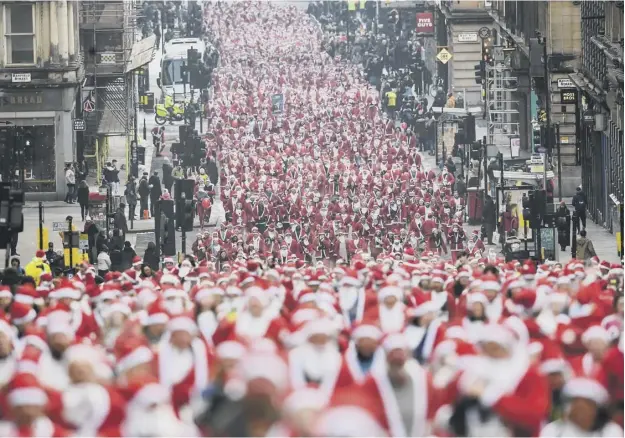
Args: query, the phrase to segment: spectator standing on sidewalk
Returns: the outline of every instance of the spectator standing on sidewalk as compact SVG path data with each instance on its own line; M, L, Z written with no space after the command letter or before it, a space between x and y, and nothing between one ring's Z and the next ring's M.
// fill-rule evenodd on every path
M112 191L113 195L119 195L120 193L120 183L119 172L123 169L123 165L119 170L117 167L117 160L112 160L111 181L112 187Z
M492 240L496 224L496 208L491 196L486 195L482 214L483 224L485 227L485 232L487 239L487 244L492 245L494 244Z
M150 195L150 190L148 178L148 173L144 172L141 179L139 183L138 193L140 198L140 219L144 219L146 212L149 208L148 204L148 200Z
M583 229L586 230L586 219L587 199L585 194L582 190L581 186L578 186L576 190L576 194L574 195L572 200L572 204L579 219Z
M173 167L168 157L164 157L162 168L163 180L163 187L169 191L170 193L174 182L173 175Z
M577 239L577 245L576 258L579 260L586 260L596 256L596 253L592 242L587 236L586 230L581 230Z
M84 222L88 213L89 193L89 187L86 181L82 180L78 185L77 194L77 200L80 206L81 217L83 222Z
M150 213L153 218L154 216L154 208L159 199L162 194L161 182L157 171L154 171L153 175L150 178L148 182L150 191Z
M104 278L111 268L111 260L108 253L110 251L106 245L103 245L97 257L97 263L98 275L103 278Z
M67 187L67 191L65 199L65 203L74 203L74 192L76 184L76 179L74 171L72 164L66 164L65 177Z
M127 220L125 216L125 203L120 203L118 208L114 214L114 228L119 230L122 234L124 241L128 230Z
M134 176L130 175L126 184L125 188L124 195L126 199L126 203L128 204L128 218L133 220L136 218L135 213L137 201L137 191Z

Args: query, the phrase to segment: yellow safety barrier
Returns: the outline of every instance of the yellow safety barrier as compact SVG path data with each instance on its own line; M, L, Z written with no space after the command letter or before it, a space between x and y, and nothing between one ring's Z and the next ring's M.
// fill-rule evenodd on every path
M37 227L37 242L38 248L45 250L47 249L49 242L49 231L47 227L42 227L42 233L40 233L40 231L41 227ZM40 241L40 238L41 234L43 238L43 242Z

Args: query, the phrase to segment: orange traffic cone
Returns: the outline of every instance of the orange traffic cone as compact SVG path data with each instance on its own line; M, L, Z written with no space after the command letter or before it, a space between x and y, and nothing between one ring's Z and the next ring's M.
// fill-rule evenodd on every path
M143 210L143 219L149 219L149 210L145 209L147 210Z

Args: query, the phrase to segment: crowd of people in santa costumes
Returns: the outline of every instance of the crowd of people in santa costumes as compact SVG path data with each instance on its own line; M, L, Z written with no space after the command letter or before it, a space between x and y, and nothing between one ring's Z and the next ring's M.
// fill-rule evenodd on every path
M0 289L0 407L0 436L587 436L623 436L623 271L620 266L572 261L563 266L473 259L460 269L443 262L366 261L356 256L349 267L299 267L291 262L273 269L260 260L234 263L230 272L218 273L208 261L195 268L169 266L155 273L137 263L125 273L110 273L102 280L86 262L72 280L55 278L43 273L37 290L30 285Z
M446 255L455 261L464 253L484 253L484 245L477 233L467 236L463 230L464 200L454 189L455 177L445 168L441 171L426 168L418 151L416 136L405 125L398 125L380 110L378 91L363 78L361 68L332 58L321 47L320 31L311 18L299 10L275 4L239 4L207 8L207 23L223 54L214 78L214 96L210 104L211 133L208 137L209 149L219 150L218 159L221 165L220 192L227 220L220 229L199 234L193 247L198 258L231 262L239 257L271 258L282 263L294 259L308 262L348 260L360 253L368 253L376 257L417 257L428 254ZM283 110L277 113L271 99L278 94L283 96Z

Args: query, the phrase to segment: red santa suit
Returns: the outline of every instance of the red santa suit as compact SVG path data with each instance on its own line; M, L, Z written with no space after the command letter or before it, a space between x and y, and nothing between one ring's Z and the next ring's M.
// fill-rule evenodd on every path
M190 349L181 351L173 347L169 339L169 333L178 330L185 330L193 334L197 333L197 327L194 321L188 317L183 316L172 319L168 324L168 331L164 334L159 346L157 359L159 383L171 390L173 407L178 415L181 409L188 404L192 393L196 390L200 391L206 388L210 379L209 367L211 355L208 345L202 337L193 338Z

